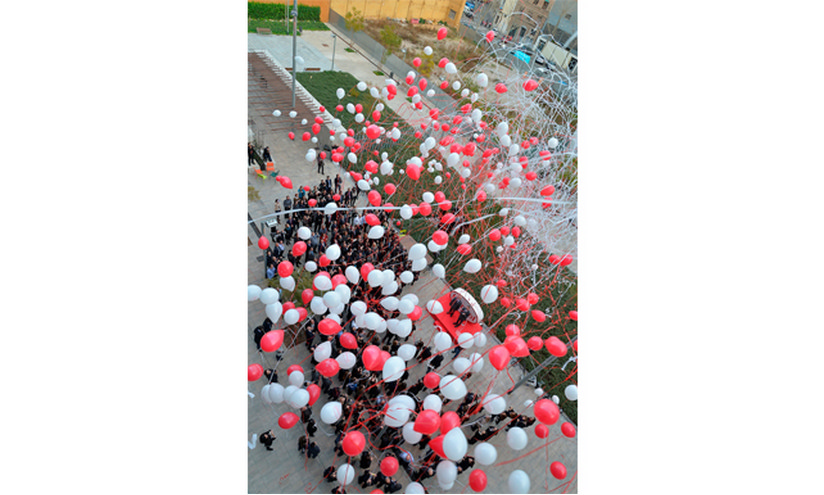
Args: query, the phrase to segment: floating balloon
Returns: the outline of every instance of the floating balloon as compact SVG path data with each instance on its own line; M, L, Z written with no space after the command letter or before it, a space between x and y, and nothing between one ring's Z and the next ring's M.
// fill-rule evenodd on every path
M510 490L510 493L517 494L524 494L529 493L530 485L530 480L528 474L521 470L515 470L510 475L508 481L508 486Z
M364 449L366 440L363 434L359 431L350 431L344 435L341 444L342 448L347 455L352 456L358 456Z
M469 480L469 484L473 491L478 492L482 491L486 488L487 484L487 477L484 471L480 469L475 469L470 473Z
M485 442L477 444L474 450L474 457L479 464L488 466L494 464L497 458L497 449L492 444Z
M297 415L291 412L286 412L281 415L278 419L278 424L281 428L285 429L289 429L296 425L299 419Z
M329 402L322 407L320 415L323 422L327 424L332 424L336 422L341 417L342 413L342 407L340 402L335 401Z
M567 471L565 466L561 462L555 461L550 464L550 471L555 478L561 480L567 477Z
M259 364L256 363L248 366L248 381L256 381L261 377L263 373L263 367Z
M560 412L557 405L553 402L547 399L541 399L536 402L534 406L534 413L537 420L547 425L551 425L557 422L560 416Z

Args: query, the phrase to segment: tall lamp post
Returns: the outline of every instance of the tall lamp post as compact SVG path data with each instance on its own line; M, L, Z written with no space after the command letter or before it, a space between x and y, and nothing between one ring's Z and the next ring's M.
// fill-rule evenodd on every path
M331 71L334 71L334 64L336 48L336 41L337 37L336 34L332 33L333 43L333 53L332 58Z
M293 20L293 32L292 67L292 74L293 78L292 89L292 108L294 109L296 106L296 74L297 70L296 63L296 40L297 28L298 6L298 1L294 0L294 9L292 10Z

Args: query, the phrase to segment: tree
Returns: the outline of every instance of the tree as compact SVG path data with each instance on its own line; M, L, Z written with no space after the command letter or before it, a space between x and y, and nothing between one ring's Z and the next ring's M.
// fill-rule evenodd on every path
M395 32L394 26L391 24L387 24L380 32L380 36L381 42L384 47L390 53L400 48L402 40Z
M345 14L345 24L347 29L351 31L356 32L363 30L364 26L364 20L363 13L356 8L354 8Z

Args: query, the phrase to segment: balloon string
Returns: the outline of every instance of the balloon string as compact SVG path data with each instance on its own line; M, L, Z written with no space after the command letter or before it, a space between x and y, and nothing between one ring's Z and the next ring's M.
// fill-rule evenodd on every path
M501 462L494 465L496 467L502 466L522 459L532 454L537 451L542 449L550 444L555 442L559 440L564 437L559 437L557 438L537 447L526 453L520 456L515 458L508 461Z

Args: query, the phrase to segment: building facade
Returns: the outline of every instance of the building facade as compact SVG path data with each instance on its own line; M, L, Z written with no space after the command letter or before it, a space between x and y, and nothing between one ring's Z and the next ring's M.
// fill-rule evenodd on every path
M442 21L453 27L458 27L465 8L465 0L331 0L331 9L343 16L355 8L367 18L376 19L385 18L413 20L425 19L428 23Z

